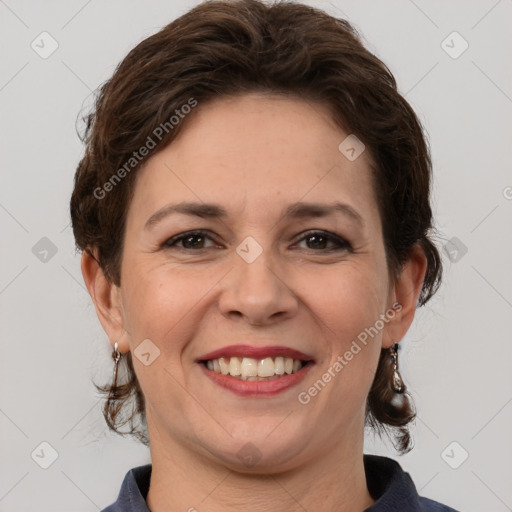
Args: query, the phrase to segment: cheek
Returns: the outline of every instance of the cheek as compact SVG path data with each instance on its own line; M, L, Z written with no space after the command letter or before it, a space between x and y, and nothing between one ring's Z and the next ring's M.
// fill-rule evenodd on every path
M171 409L184 415L179 397L181 388L175 382L183 380L183 370L181 366L181 355L191 336L190 327L190 315L200 296L204 295L208 289L205 283L201 285L189 276L162 266L154 267L133 264L130 268L130 275L125 276L123 283L123 307L125 315L126 329L129 335L134 369L148 404L153 412ZM139 345L145 347L142 352L149 352L149 364L145 363L143 358L139 359Z
M369 266L348 265L338 272L328 272L320 287L320 280L316 281L316 291L314 296L317 303L315 310L322 315L326 324L335 332L331 332L342 344L347 341L347 336L355 336L364 329L374 324L384 310L386 299L385 289L382 277Z
M386 282L370 267L360 268L353 267L330 278L327 292L322 299L325 303L323 320L330 328L328 332L330 360L322 366L335 376L333 389L329 399L336 403L342 400L349 409L359 407L363 397L369 389L374 377L381 349L381 341L382 331L375 328L381 326L380 315L385 312L386 299L385 286Z
M162 351L166 332L172 335L172 329L185 314L187 309L190 309L189 296L178 275L171 280L169 274L158 269L146 267L142 265L131 265L129 275L124 276L122 289L123 293L123 305L126 328L129 333L133 349L144 339L150 338Z
M129 275L124 276L123 287L123 306L125 313L126 328L130 335L132 348L136 348L142 340L149 339L153 341L164 356L172 355L168 361L172 364L187 344L193 334L193 326L197 325L197 315L201 313L203 305L208 299L208 295L219 280L219 273L212 269L200 270L191 266L187 269L177 268L167 263L155 265L139 263L131 263Z

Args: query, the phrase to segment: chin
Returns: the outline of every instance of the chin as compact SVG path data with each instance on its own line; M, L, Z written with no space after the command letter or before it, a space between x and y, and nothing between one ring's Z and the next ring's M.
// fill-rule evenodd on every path
M270 421L259 421L257 425L246 421L231 437L224 432L223 443L219 440L213 443L210 438L205 445L214 458L222 462L229 470L245 473L278 473L291 469L296 465L300 464L300 460L304 457L304 451L309 444L305 436L289 428L285 429L280 422L287 421L285 415L279 419L274 418Z

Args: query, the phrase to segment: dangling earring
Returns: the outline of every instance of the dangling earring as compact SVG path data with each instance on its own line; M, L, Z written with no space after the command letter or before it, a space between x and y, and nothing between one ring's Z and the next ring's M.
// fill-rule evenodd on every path
M113 354L112 352L112 357L115 363L114 369L113 380L112 388L115 388L117 384L118 366L118 364L122 356L122 355L118 350L118 342L116 341L114 345Z
M395 393L402 393L406 390L402 379L400 374L398 370L398 343L394 343L391 348L390 355L392 359L393 365L392 387Z

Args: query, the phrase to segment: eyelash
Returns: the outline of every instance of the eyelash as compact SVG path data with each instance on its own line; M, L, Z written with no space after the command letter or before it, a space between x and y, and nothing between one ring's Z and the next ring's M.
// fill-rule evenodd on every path
M304 233L301 239L299 239L297 243L316 235L328 239L328 240L337 244L339 248L331 249L323 249L319 250L309 249L314 252L335 252L345 250L352 253L353 249L350 243L341 237L324 231L315 230L311 230ZM162 247L166 249L172 249L180 242L187 238L195 236L199 236L213 240L209 235L207 231L201 230L194 230L196 231L191 231L180 234L165 241ZM193 249L181 247L181 249L185 251L199 252L207 250L208 248Z

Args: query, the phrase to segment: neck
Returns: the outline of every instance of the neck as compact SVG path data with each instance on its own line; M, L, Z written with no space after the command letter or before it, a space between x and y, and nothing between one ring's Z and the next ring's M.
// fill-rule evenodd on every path
M322 511L359 512L372 505L374 501L367 489L363 460L362 441L341 444L298 468L273 474L256 474L236 472L193 451L169 438L160 439L158 429L152 431L148 422L152 451L152 472L150 486L146 501L151 512L197 511L206 509L210 512L229 512L243 510L255 512L299 511L310 510Z

